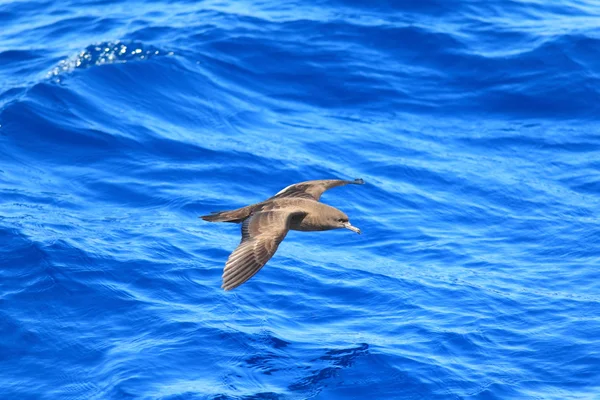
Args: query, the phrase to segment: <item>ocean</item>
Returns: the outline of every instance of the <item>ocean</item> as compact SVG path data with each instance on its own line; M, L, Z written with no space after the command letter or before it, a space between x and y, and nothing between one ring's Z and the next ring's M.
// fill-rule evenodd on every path
M589 0L260 1L118 0L0 0L0 399L575 399L600 399L600 2ZM260 202L296 181L364 178L366 185L335 188L323 194L322 201L346 212L363 235L344 230L289 233L267 265L247 283L228 293L220 289L223 266L240 239L239 225L206 223L198 216Z

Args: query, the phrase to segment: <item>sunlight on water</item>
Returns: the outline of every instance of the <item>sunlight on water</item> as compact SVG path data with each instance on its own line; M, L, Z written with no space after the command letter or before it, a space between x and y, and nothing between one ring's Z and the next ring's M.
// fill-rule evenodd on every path
M175 54L172 51L164 52L152 46L145 46L140 43L123 43L118 41L116 42L107 42L89 46L78 54L65 60L61 60L58 65L48 72L48 77L50 78L58 76L62 74L71 72L77 68L86 68L105 64L122 63L145 60L164 55L171 56Z

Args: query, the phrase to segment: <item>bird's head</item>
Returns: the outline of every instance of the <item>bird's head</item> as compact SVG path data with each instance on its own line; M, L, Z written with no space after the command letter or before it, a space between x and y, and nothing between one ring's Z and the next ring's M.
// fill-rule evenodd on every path
M337 211L332 217L333 221L330 222L332 222L332 226L334 226L338 228L345 228L350 230L359 234L362 233L360 229L350 224L348 216L344 213L338 210L335 211Z

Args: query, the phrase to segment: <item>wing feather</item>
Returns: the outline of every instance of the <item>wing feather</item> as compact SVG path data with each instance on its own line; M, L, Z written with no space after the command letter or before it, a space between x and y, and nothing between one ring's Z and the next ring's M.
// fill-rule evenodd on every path
M317 180L307 181L288 186L279 192L270 199L281 198L305 198L318 201L323 193L327 190L332 188L349 184L364 184L363 179L356 179L352 181L346 180L331 179L329 180Z
M229 290L236 288L254 276L274 254L289 230L291 217L302 213L281 209L257 212L243 222L242 227L242 241L229 257L224 269L222 289Z

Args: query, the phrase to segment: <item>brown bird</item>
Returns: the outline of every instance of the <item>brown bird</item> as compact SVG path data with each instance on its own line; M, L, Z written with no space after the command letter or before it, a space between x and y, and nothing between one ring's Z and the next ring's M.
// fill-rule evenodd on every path
M289 230L308 231L322 231L341 228L345 228L360 234L361 230L350 224L348 216L343 212L335 208L319 202L320 198L324 191L334 187L350 184L364 184L363 179L356 179L352 181L333 179L329 180L313 180L290 185L265 201L234 210L217 212L201 217L204 221L242 223L241 233L242 237L240 244L230 255L224 269L222 288L226 290L234 289L247 281L257 273L274 254Z

